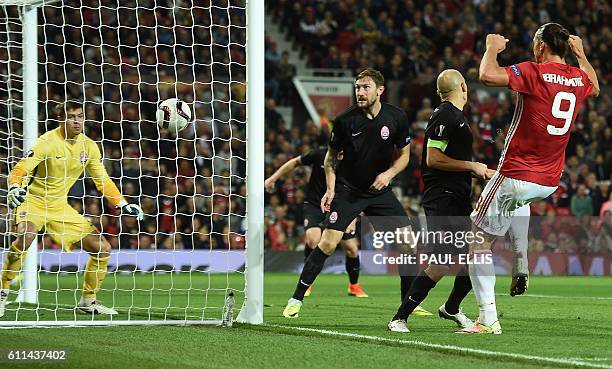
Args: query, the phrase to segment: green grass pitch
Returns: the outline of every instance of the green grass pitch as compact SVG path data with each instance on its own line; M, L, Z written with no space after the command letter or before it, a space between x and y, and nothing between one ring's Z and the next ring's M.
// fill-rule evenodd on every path
M370 295L367 300L346 296L347 277L342 275L322 275L316 281L313 295L306 299L299 318L290 320L281 317L282 310L296 283L297 275L266 273L265 278L265 324L261 326L236 325L231 328L202 326L180 327L158 326L153 327L133 326L110 327L13 329L0 331L0 351L32 349L67 349L67 359L62 362L28 363L0 362L0 368L321 368L519 368L552 368L557 367L612 368L612 277L531 277L529 295L515 298L508 297L509 277L499 277L497 281L498 307L504 333L499 336L467 336L455 334L456 326L435 316L409 318L410 334L390 333L385 326L399 304L399 279L395 276L361 276L361 283ZM104 292L100 299L122 307L120 319L146 319L150 316L219 318L225 286L241 289L241 276L200 276L189 279L182 275L150 275L122 276L110 274L104 288L118 289L114 293ZM70 305L79 295L71 290L82 282L72 277L42 276L40 319L70 319L74 317ZM422 306L434 312L444 301L451 287L452 278L446 278L432 291ZM471 293L462 306L471 318L478 313ZM36 315L25 304L19 312L19 319L35 319ZM14 303L3 320L15 319ZM49 308L56 302L64 307L58 311ZM186 289L190 284L199 288L190 292ZM78 314L77 319L88 319ZM149 292L154 285L156 293Z

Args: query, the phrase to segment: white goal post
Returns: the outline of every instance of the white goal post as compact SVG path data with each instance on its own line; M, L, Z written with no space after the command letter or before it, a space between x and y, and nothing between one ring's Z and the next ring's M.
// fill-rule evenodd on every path
M51 112L59 94L68 99L79 91L85 114L84 133L99 145L106 170L128 201L140 204L145 212L145 223L139 224L110 208L103 196L93 188L86 170L69 194L69 203L95 225L113 246L108 272L98 296L102 303L119 311L118 316L81 316L75 308L81 294L84 268L89 255L77 246L74 252L66 252L45 228L33 242L22 265L21 273L13 282L5 316L0 319L0 328L47 326L172 325L221 324L229 291L236 293L236 322L263 324L264 94L264 0L216 0L208 3L195 0L96 0L89 2L77 0L0 0L0 57L7 54L8 60L0 63L0 231L4 232L0 245L0 265L4 263L11 243L15 239L14 212L9 210L6 199L8 171L26 154L40 135L58 126ZM176 137L158 129L153 117L156 104L170 96L185 100L195 114L194 123ZM72 37L80 32L65 14L81 14L80 40ZM150 183L157 184L157 196L150 195ZM63 49L59 58L50 56ZM47 14L62 15L51 20ZM156 39L141 38L141 33Z

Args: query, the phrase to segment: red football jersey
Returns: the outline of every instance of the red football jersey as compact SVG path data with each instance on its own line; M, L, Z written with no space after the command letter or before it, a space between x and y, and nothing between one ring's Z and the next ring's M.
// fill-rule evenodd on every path
M517 104L500 160L500 173L507 177L523 180L547 186L557 186L564 166L565 151L570 135L572 125L583 101L591 92L593 85L586 73L580 69L569 65L552 62L541 63L524 62L504 68L509 78L509 88L517 92Z

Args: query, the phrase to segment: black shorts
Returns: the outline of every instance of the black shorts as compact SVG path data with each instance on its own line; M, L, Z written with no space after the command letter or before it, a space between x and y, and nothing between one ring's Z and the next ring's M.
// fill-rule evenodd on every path
M316 227L323 229L326 216L321 211L319 207L309 203L303 203L304 225L305 230ZM345 240L351 239L357 237L359 227L357 224L355 232L351 233L345 233L342 239Z
M353 219L363 211L375 229L382 231L392 231L412 224L404 209L392 191L386 191L377 195L364 195L348 188L344 185L338 183L335 196L331 206L331 210L325 220L325 228L340 231L344 231Z
M304 225L304 229L306 230L310 228L316 227L321 228L323 227L323 223L325 219L325 214L321 212L320 207L314 205L306 202L303 203Z
M428 192L429 196L423 200L423 207L425 212L427 223L427 242L425 246L425 252L429 254L454 256L469 253L469 237L466 238L466 232L471 232L471 221L469 217L472 211L470 198L465 196L460 196L449 190L441 189ZM431 234L436 231L436 235Z

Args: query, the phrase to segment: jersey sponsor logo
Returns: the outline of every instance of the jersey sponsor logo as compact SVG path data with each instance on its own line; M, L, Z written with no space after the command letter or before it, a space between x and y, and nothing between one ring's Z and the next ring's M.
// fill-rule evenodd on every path
M443 132L445 128L445 126L443 125L439 125L436 129L436 133L438 136L442 136Z
M381 129L380 133L381 137L383 140L387 140L389 137L390 131L389 133L389 128L387 126L383 126Z
M338 217L337 211L336 213L335 211L331 213L329 217L329 222L331 223L335 223L337 221Z
M80 160L81 164L85 164L86 163L88 158L86 152L81 152L80 155Z
M59 159L57 160L64 158L60 155L56 155L55 158L55 159Z
M520 71L516 65L513 65L509 68L511 68L515 76L520 76Z
M458 126L463 127L465 125L465 121L464 121Z
M364 131L361 131L357 133L352 133L351 135L354 137L359 135Z

